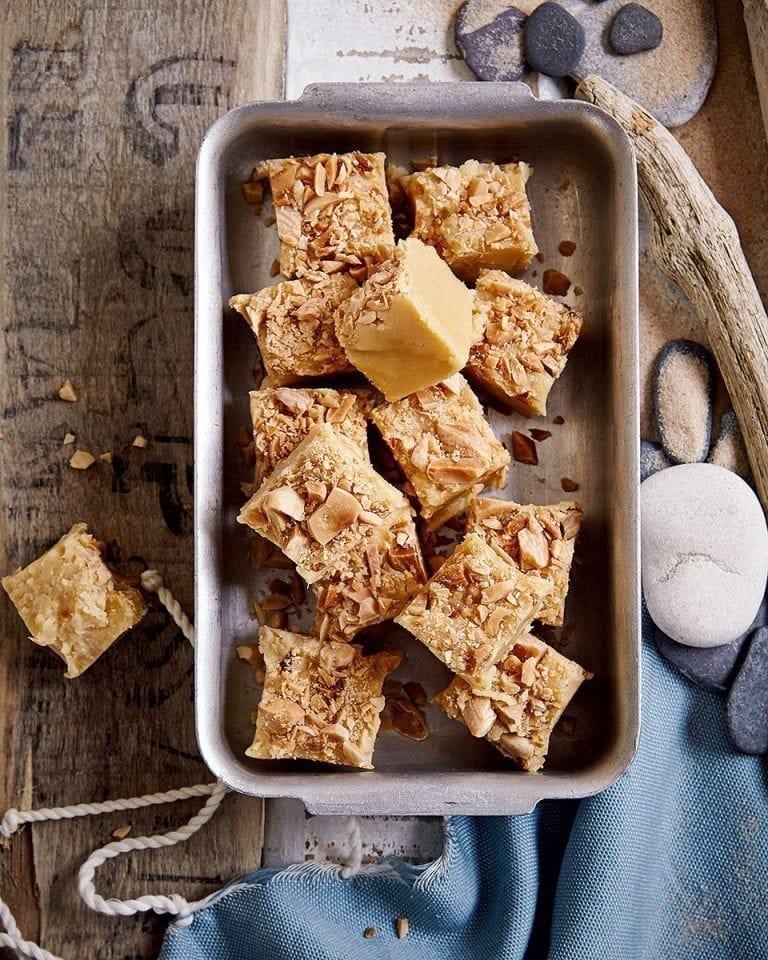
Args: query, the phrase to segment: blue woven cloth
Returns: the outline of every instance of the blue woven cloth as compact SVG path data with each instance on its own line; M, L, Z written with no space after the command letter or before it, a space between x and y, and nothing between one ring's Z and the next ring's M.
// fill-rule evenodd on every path
M765 760L737 754L727 744L723 700L674 674L649 643L644 643L643 726L637 758L621 780L601 795L578 802L545 802L531 815L503 818L452 818L446 823L444 856L426 867L413 867L393 859L350 879L341 879L338 868L318 863L254 873L226 889L187 926L170 926L160 957L164 960L375 960L544 960L762 960L768 956L768 792ZM397 940L395 918L409 917L409 936ZM362 936L368 926L377 930L372 940Z

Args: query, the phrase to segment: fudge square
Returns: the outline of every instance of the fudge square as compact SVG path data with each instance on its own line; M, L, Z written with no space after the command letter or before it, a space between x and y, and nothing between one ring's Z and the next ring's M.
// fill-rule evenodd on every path
M419 501L421 514L430 530L436 529L451 517L463 512L474 497L486 487L504 487L510 457L507 451L494 435L473 392L463 377L458 373L438 384L396 401L378 406L372 411L372 418L414 490Z
M276 222L280 243L280 271L288 278L298 277L310 271L322 270L328 273L349 272L358 279L364 276L368 265L384 259L391 253L394 241L383 153L364 154L356 151L348 154L319 154L307 157L268 160L256 168L255 175L268 175L274 201Z
M458 167L435 167L403 177L403 186L410 199L414 214L414 229L412 235L433 246L458 276L467 281L474 281L482 268L497 268L515 273L524 271L538 250L532 231L530 207L526 193L526 184L533 169L526 163L493 164L469 160Z
M484 330L483 336L473 345L465 372L476 385L498 400L527 416L546 415L547 398L555 381L563 371L567 358L579 335L583 320L581 315L560 302L548 297L529 285L498 271L481 271L476 285L474 313L477 326Z
M529 629L550 590L549 582L527 576L475 534L469 534L437 571L426 586L395 620L412 633L455 673L474 683L480 681Z
M4 578L2 584L30 632L33 642L53 649L67 665L66 678L79 677L123 633L137 624L147 611L141 593L104 563L96 540L89 534L85 522L74 525L53 547L26 567Z
M265 664L265 679L262 697L258 707L254 741L245 754L260 759L305 759L372 769L372 755L385 699L382 695L382 685L387 675L399 666L401 655L395 652L382 652L365 657L359 645L322 641L318 638L262 626L259 637L259 645Z
M549 505L524 505L492 498L478 498L471 503L467 515L467 531L478 535L495 548L500 548L521 571L532 577L542 578L551 584L552 589L537 617L542 623L554 626L562 626L576 539L580 530L583 515L580 507L574 502L564 501Z
M336 337L334 315L340 303L351 295L357 286L351 277L314 273L297 280L278 283L253 294L243 294L232 297L228 304L247 320L258 342L265 373L271 386L294 385L312 379L346 374L354 371Z
M337 314L337 335L350 361L391 401L439 382L465 366L471 345L476 338L473 328L473 295L431 248L414 238L398 243L390 259L381 264L360 289L342 304Z
M281 461L243 508L237 519L271 541L296 563L299 574L311 584L344 567L352 554L365 550L366 542L375 529L395 529L414 515L404 495L381 477L355 448L329 424L321 424L313 429L288 457Z
M320 637L348 640L365 628L393 618L402 611L423 586L427 580L415 526L411 516L402 510L398 519L389 526L375 527L366 539L363 551L351 553L337 570L314 584L317 601L316 631Z
M485 737L503 754L516 762L523 770L534 772L541 768L546 758L551 734L561 715L585 679L590 679L592 675L535 637L530 635L518 641L503 660L491 671L488 681L479 687L456 677L448 687L434 698L450 717L463 723L474 737Z
M322 423L328 423L348 439L359 451L363 458L368 459L367 432L367 417L373 402L371 392L364 390L339 390L327 388L311 388L280 387L264 388L249 392L255 454L255 479L258 484L268 476L279 462L291 453L312 428Z

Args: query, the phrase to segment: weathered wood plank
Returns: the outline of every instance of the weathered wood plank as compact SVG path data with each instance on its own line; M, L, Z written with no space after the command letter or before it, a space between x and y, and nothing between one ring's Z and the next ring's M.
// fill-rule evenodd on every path
M0 280L0 313L5 349L0 356L0 473L4 506L0 518L0 566L3 572L32 559L75 521L86 520L128 570L138 573L145 562L157 566L188 611L192 603L192 239L195 153L207 125L232 106L250 99L282 96L283 0L198 5L187 0L162 0L152 5L31 0L30 4L4 4L0 76L5 108L0 174L0 253L9 270ZM77 681L65 681L57 658L26 641L23 628L4 595L0 603L4 641L0 667L0 747L6 760L0 803L27 806L126 796L210 779L198 756L193 730L191 649L161 608L155 605L141 626ZM154 957L161 923L144 919L117 921L93 915L80 903L74 884L78 866L92 848L108 841L115 826L131 822L134 835L180 824L195 811L195 801L160 809L28 829L2 847L0 885L26 934L65 956ZM223 814L184 847L118 861L105 870L98 887L117 896L174 890L195 898L259 863L262 811L260 802L227 797ZM67 466L74 448L61 446L65 432L75 433L77 448L113 453L114 461L78 473ZM65 376L75 383L77 404L59 401L56 392ZM150 440L146 450L130 445L138 432Z

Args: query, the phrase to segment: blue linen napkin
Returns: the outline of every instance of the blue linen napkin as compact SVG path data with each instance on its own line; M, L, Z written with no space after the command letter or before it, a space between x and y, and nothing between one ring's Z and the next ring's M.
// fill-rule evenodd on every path
M543 802L532 814L518 817L456 817L446 820L444 854L430 865L415 867L393 858L346 880L336 866L315 863L255 872L227 888L187 926L170 925L159 960L380 960L544 960L758 960L768 957L768 789L765 760L732 752L726 735L723 699L677 676L657 653L646 627L643 655L643 724L638 753L629 771L610 789L583 801ZM398 940L394 923L401 915L410 918L407 938ZM362 936L369 926L377 931L371 940Z

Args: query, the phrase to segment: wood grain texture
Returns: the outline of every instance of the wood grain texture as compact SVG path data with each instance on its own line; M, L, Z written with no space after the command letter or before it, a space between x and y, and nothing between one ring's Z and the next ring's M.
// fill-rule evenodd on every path
M159 0L150 7L134 3L32 0L24 4L4 3L0 75L5 110L0 170L0 255L9 268L0 279L0 320L5 344L0 356L0 473L4 506L0 515L0 569L4 573L33 559L75 521L85 520L126 572L137 575L145 563L157 567L188 611L192 606L192 240L195 156L204 131L217 116L244 100L282 96L283 0L249 3L232 0L204 6L185 0ZM5 762L0 798L3 807L56 804L133 795L211 779L198 757L193 725L191 648L162 609L154 603L141 626L119 642L79 680L66 681L58 658L28 642L23 627L3 593L0 604L3 651L0 661L0 746ZM76 870L91 849L109 840L113 828L131 822L134 834L164 830L187 819L197 809L194 801L165 808L28 828L0 848L0 886L25 934L64 956L154 957L164 922L145 917L120 921L89 913L75 892ZM99 892L121 896L174 890L195 898L260 863L262 807L258 801L229 797L213 823L181 848L119 859L96 878ZM67 465L74 448L114 454L114 461L80 473ZM80 398L73 404L58 400L57 388L70 377ZM146 450L131 446L138 432L150 439ZM67 431L76 435L75 447L61 445Z
M764 126L768 133L768 0L744 0L744 18L747 29L754 73L758 91Z
M640 191L651 218L653 255L664 272L680 286L693 305L705 331L739 419L757 490L764 507L768 507L768 395L764 389L768 379L768 318L741 246L737 227L713 194L676 138L639 105L596 76L585 78L577 87L576 96L605 110L621 124L633 142L637 161Z

